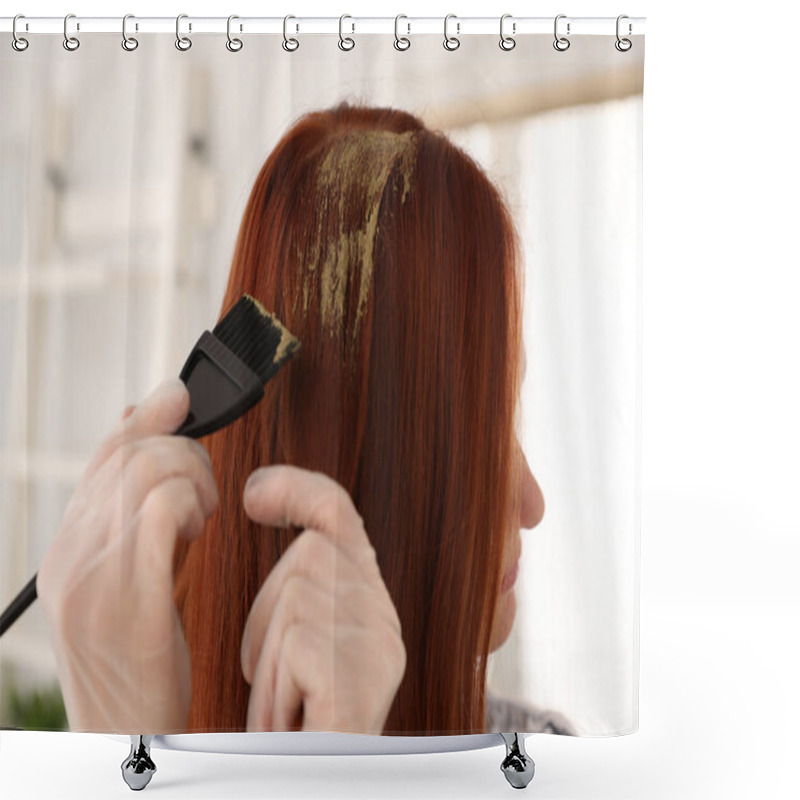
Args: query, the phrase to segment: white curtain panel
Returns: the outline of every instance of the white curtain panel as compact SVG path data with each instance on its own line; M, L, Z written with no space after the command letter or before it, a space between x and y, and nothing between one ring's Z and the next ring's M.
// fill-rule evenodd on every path
M414 36L408 52L394 50L390 35L360 34L351 53L338 49L336 36L301 36L298 51L286 53L275 36L247 36L239 54L226 51L224 34L196 36L190 51L178 52L173 34L142 34L137 52L124 52L117 34L86 34L77 52L65 52L59 35L35 37L25 54L2 47L0 345L2 581L0 603L4 608L41 564L87 461L128 404L137 403L163 379L176 376L201 332L216 322L245 205L259 169L277 142L302 114L344 101L409 110L475 158L507 200L525 252L524 340L528 366L522 389L521 444L545 497L546 513L535 530L523 530L515 625L504 645L490 656L486 684L492 693L520 705L558 711L581 736L629 734L638 727L639 579L639 457L642 95L644 36L627 53L616 50L613 35L574 37L569 51L556 52L551 35L520 36L514 51L502 52L496 35L465 37L457 52L446 52L440 36ZM8 694L57 685L58 667L41 609L34 605L1 640L2 724L12 725Z

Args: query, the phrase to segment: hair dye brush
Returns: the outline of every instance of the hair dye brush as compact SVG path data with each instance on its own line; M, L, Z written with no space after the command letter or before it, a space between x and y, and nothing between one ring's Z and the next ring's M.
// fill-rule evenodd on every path
M220 430L240 417L263 397L263 386L300 347L299 341L252 296L244 294L211 332L204 331L183 366L180 377L187 387L190 397L190 409L185 421L175 433L195 439ZM35 575L0 616L0 637L37 597Z
M221 429L240 417L263 397L263 386L300 347L299 341L271 314L255 298L245 294L216 326L211 334L205 330L179 373L190 394L190 408L187 418L175 434L198 438Z

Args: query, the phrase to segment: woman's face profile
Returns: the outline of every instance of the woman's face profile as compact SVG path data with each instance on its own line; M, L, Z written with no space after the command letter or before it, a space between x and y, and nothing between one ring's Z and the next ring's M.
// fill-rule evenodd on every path
M515 618L516 602L514 587L522 545L519 529L516 525L511 528L506 549L506 559L503 566L502 581L497 610L491 635L490 652L498 649L508 638ZM538 483L533 475L522 449L518 444L518 456L521 461L520 468L520 505L519 528L531 529L538 525L544 515L544 498Z

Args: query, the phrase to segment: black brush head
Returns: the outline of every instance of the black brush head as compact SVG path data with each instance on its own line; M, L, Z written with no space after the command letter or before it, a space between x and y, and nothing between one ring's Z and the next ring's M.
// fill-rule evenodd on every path
M219 430L236 420L264 396L263 386L300 347L300 343L272 314L268 313L258 301L248 295L244 295L219 322L212 333L204 331L185 363L180 375L190 393L190 409L186 419L176 434L197 438Z
M263 383L267 382L277 371L300 347L300 342L282 325L280 321L266 310L261 303L250 295L244 294L225 316L219 322L213 330L214 335L257 374Z

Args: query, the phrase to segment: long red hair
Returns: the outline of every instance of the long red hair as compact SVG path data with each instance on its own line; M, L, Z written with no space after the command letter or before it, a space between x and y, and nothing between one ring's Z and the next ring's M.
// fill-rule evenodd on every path
M521 282L518 241L506 203L476 162L444 136L405 111L343 104L302 116L277 144L258 174L243 215L220 317L246 292L259 299L303 343L299 352L265 388L265 398L239 420L203 441L210 452L221 503L199 540L179 543L175 560L175 598L191 654L192 696L187 731L244 731L249 690L240 666L240 638L256 593L299 529L264 529L246 517L241 503L245 478L260 465L284 463L327 473L349 492L375 548L382 575L399 614L407 655L407 669L384 728L387 735L484 733L486 664L508 533L518 520L518 455L515 432L521 339Z

